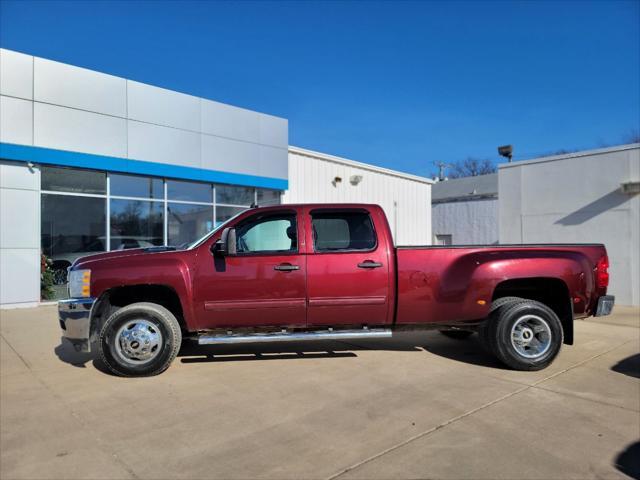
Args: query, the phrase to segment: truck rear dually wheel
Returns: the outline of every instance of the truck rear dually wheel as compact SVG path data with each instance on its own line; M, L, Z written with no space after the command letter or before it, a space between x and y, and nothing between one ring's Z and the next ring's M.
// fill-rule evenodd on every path
M487 327L487 334L494 354L505 364L514 370L540 370L548 366L555 359L561 348L563 341L563 332L561 323L555 312L545 305L539 302L531 300L523 300L510 303L495 311L490 318Z
M149 376L156 375L167 369L176 356L181 346L182 336L178 321L170 311L160 305L152 303L141 302L129 305L118 310L109 317L101 328L98 345L99 354L104 363L113 373L123 376Z

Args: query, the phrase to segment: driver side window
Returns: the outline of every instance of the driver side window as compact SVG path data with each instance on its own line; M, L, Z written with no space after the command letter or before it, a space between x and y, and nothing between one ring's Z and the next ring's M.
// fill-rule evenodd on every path
M254 217L247 222L236 228L237 254L263 253L294 253L298 251L297 240L296 213L284 213L275 215Z

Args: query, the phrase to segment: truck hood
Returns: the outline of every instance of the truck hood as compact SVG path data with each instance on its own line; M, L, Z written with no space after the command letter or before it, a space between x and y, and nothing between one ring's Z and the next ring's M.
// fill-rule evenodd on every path
M92 263L105 260L112 260L118 258L153 255L166 252L174 252L178 251L176 247L153 247L149 248L139 248L100 253L86 256L78 258L72 265L72 269L82 268L86 264Z

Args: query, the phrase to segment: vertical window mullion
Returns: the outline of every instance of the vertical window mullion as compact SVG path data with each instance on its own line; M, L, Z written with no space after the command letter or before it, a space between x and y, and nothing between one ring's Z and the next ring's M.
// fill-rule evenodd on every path
M111 219L110 210L111 206L110 197L110 175L108 172L106 175L106 236L105 234L106 240L106 252L111 251L110 239L111 233L110 235L111 229Z
M212 200L213 204L212 206L213 210L213 214L212 219L213 219L212 230L216 228L216 195L215 184L212 184Z
M167 190L168 192L167 185L167 180L163 178L163 190L164 188L163 196L164 200L163 205L163 244L168 247L168 213Z

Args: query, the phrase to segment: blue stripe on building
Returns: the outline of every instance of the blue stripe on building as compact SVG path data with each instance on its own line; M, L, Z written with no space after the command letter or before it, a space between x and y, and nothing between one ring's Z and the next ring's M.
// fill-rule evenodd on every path
M5 143L0 143L0 158L7 160L28 161L39 164L53 165L84 168L113 172L145 175L197 181L284 190L288 189L288 180L275 178L234 173L182 166L114 157L77 152Z

